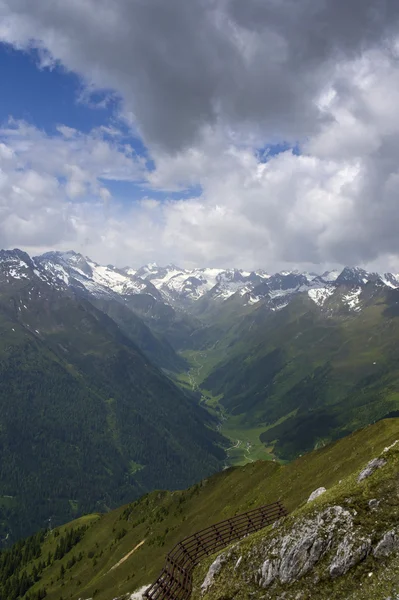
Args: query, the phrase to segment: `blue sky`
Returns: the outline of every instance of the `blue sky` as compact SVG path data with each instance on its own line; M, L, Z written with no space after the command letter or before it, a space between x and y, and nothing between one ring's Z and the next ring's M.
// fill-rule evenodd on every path
M84 81L76 74L67 70L59 63L55 63L50 66L42 66L38 50L32 49L24 51L15 49L9 45L0 43L0 72L2 76L2 85L0 97L0 123L6 122L10 119L24 121L43 131L50 136L58 136L57 126L64 125L86 134L99 127L114 127L118 129L120 142L129 145L137 155L144 158L149 171L154 170L154 163L140 137L133 135L124 121L119 116L120 100L115 92L92 90L88 93ZM150 190L141 182L114 181L102 181L115 199L123 204L128 204L148 195L159 200L184 198L200 194L200 188L193 186L179 192L163 192L159 190ZM110 139L105 132L104 139Z
M6 122L9 118L25 121L52 136L56 136L58 125L65 125L84 133L90 133L93 129L101 127L116 127L123 136L123 143L129 144L138 155L144 157L149 171L156 167L140 137L132 135L123 119L119 117L121 101L116 93L109 90L101 91L92 91L88 94L84 83L78 75L63 68L61 64L56 62L50 66L41 66L40 53L34 48L26 51L16 50L10 45L0 43L0 70L3 82L0 97L0 122ZM193 184L180 191L149 189L147 185L115 180L103 182L114 197L124 204L149 196L160 201L170 199L175 200L201 196L202 190L201 184ZM273 156L292 148L288 142L265 144L260 150L254 150L261 163ZM298 146L294 146L293 151L298 154Z
M27 52L15 50L10 45L0 44L0 71L2 75L2 85L0 97L0 118L3 122L9 117L28 121L49 134L54 134L56 125L63 124L87 132L96 127L110 122L113 116L114 104L94 110L78 99L82 91L82 84L78 76L58 66L51 68L38 68L39 60L37 51L33 50Z

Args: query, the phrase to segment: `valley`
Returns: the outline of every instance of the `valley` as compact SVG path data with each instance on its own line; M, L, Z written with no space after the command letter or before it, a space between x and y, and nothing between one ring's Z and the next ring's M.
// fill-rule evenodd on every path
M271 275L230 270L202 269L191 272L174 267L147 266L139 269L104 267L77 253L50 253L34 258L19 250L0 252L0 448L4 459L0 473L0 539L4 548L40 529L60 530L65 522L74 522L64 533L86 522L97 529L84 563L73 553L63 568L73 570L73 582L85 582L87 589L105 599L113 586L126 590L149 582L163 554L163 548L200 527L258 503L283 497L283 488L272 486L273 473L290 473L290 486L299 486L294 465L346 443L370 425L377 432L393 427L399 414L399 280L394 277L346 267L341 273L303 274L294 272ZM242 477L251 476L242 501L231 501L232 490L217 483ZM195 498L210 480L215 481L215 496L204 497L190 515L183 510L188 497ZM38 577L47 590L58 590L66 573L56 575L49 561L50 578ZM123 511L116 508L129 502L142 508L127 517L135 533L130 538ZM213 504L205 519L193 517L207 500ZM119 514L111 529L100 527L113 514ZM255 494L258 476L265 479L260 496ZM123 582L118 574L137 564ZM336 475L344 473L342 457ZM101 559L109 542L107 562ZM313 470L307 492L315 481ZM149 513L141 513L148 500ZM186 530L185 519L193 519Z
M261 434L267 430L267 426L248 427L241 418L229 414L221 403L222 394L215 397L207 390L203 390L201 386L208 373L212 371L214 361L218 361L218 352L211 351L186 351L181 354L192 366L187 373L182 374L176 378L177 383L184 387L188 384L195 393L200 394L200 405L206 408L218 421L216 428L222 435L231 441L231 446L225 448L226 456L224 468L237 465L241 465L258 460L276 460L271 448L266 448L260 438Z

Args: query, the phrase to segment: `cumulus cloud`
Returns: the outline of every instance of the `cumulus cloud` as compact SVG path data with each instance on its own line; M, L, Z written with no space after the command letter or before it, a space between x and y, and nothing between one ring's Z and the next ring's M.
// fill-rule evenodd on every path
M43 52L45 65L51 58L83 76L89 85L116 90L121 94L127 110L135 115L137 124L147 141L174 150L193 143L204 126L218 123L257 130L263 135L294 138L311 133L326 115L321 112L314 99L328 82L337 60L350 59L369 47L386 42L396 29L399 11L396 0L386 0L378 5L367 0L246 0L193 0L189 2L182 0L121 0L116 3L108 0L83 0L67 2L60 0L1 0L0 6L3 18L0 36L19 47L37 46Z
M32 246L39 245L47 247L64 242L75 243L80 230L95 229L95 211L104 210L103 204L109 200L110 194L104 183L113 179L132 181L141 180L143 170L142 161L133 154L130 148L106 141L96 130L86 135L70 128L60 127L58 135L50 136L23 122L9 121L0 131L0 244L1 248L13 245Z
M123 118L144 138L156 168L148 172L142 160L118 143L118 131L96 131L87 136L62 126L52 138L23 123L3 129L0 150L0 209L4 218L0 225L1 245L14 244L56 243L81 247L100 260L135 264L150 261L274 268L282 265L395 263L399 253L398 230L399 134L398 2L389 0L377 4L363 0L218 0L180 0L60 1L0 0L0 39L21 49L38 48L46 69L57 61L83 78L88 90L105 89L120 96ZM147 188L142 200L120 207L117 197L111 202L105 180L144 181ZM300 146L300 155L288 150L261 162L257 150L279 140ZM200 186L199 197L159 201L153 191L169 191Z

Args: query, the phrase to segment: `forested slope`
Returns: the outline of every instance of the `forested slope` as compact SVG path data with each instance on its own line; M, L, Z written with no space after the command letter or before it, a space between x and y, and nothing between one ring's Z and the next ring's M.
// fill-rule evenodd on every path
M45 525L50 517L55 525L87 511L107 509L139 496L155 487L181 488L221 468L224 454L222 437L210 428L211 417L180 390L125 336L115 322L87 302L62 289L56 289L31 273L29 278L19 278L0 287L0 491L1 538L15 539Z
M330 489L346 477L350 476L399 438L399 419L390 419L378 423L321 449L310 453L287 465L264 461L226 470L202 481L186 490L173 492L155 491L130 504L105 514L90 515L47 533L45 537L39 535L12 550L15 562L14 581L36 576L28 593L35 600L45 589L48 600L91 598L110 600L133 592L138 588L155 580L163 564L165 555L179 540L211 524L239 513L280 499L290 512L305 505L310 493L320 486ZM0 583L6 571L1 566L10 554L0 554ZM33 559L29 550L29 560L24 560L26 549L37 548Z

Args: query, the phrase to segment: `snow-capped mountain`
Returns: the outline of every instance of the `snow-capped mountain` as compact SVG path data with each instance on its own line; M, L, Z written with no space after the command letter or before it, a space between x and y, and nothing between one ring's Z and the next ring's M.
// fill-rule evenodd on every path
M40 264L26 253L18 249L13 250L0 250L0 284L10 284L28 287L31 281L37 279L45 283L53 289L67 291L68 287L63 280L59 278L55 279L52 275L43 270Z
M269 276L262 271L255 273L235 269L203 268L188 270L172 265L160 267L153 263L140 268L136 274L150 282L160 291L166 300L172 303L189 303L195 301L208 294L215 299L226 299L247 284L256 285Z
M367 283L376 274L371 274L361 268L357 267L349 268L351 267L345 267L341 273L338 276L335 281L338 284L352 284L363 285Z
M77 293L89 295L99 298L110 298L125 302L136 297L145 298L169 308L188 311L200 300L221 305L226 301L234 302L243 307L250 307L263 302L272 310L282 310L297 294L305 294L319 307L329 309L333 306L344 306L350 311L360 311L366 289L371 286L393 289L399 288L399 276L391 273L370 273L359 267L346 267L341 271L330 271L320 274L283 271L271 275L262 270L250 272L236 269L207 268L185 269L172 264L162 267L154 263L146 265L136 270L130 267L120 269L110 265L101 265L76 252L49 252L31 259L26 253L19 250L1 250L0 255L0 284L37 277L58 289L70 289Z
M363 269L345 267L342 272L336 271L325 272L321 275L294 272L290 273L284 272L273 275L259 285L251 288L247 286L239 291L245 305L253 305L261 302L266 303L271 310L280 310L289 304L296 295L304 292L318 307L325 307L331 310L333 305L335 309L339 306L345 307L352 312L361 310L362 295L368 284L391 288L399 288L399 278L391 273L387 273L382 276L376 273L369 273Z
M48 252L33 259L40 269L49 276L61 280L68 286L82 292L86 292L97 297L122 296L141 294L148 294L160 299L160 294L150 282L136 275L135 271L131 269L120 270L111 265L105 266L100 265L86 257L72 251L67 252Z

